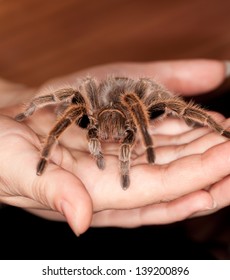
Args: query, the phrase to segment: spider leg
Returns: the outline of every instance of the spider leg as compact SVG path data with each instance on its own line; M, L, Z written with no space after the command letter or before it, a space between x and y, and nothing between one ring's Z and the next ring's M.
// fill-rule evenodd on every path
M71 98L76 92L77 91L71 88L66 88L68 89L61 89L56 91L51 94L44 95L38 96L32 99L33 100L29 103L24 112L18 114L14 119L20 122L32 115L36 110L45 106L57 103L64 101L69 101L70 104L71 102Z
M89 126L88 130L89 150L91 154L95 157L98 168L103 170L105 168L105 164L103 155L101 151L101 146L98 135L98 129L96 124L92 121L92 122Z
M54 126L50 132L45 142L45 144L41 152L41 157L38 163L37 168L37 175L41 175L46 167L51 150L52 147L56 141L65 130L66 130L74 121L77 125L80 119L80 118L87 115L86 106L84 99L78 91L74 96L72 100L73 105L65 111L63 115L60 119Z
M159 101L156 101L148 107L148 108L150 112L156 110L169 110L175 112L178 116L183 118L188 125L195 124L207 125L208 126L212 129L217 132L221 135L225 136L226 138L230 138L230 132L226 130L211 117L205 110L201 108L197 105L195 105L191 102L187 103L183 100L179 98L171 98Z
M196 105L194 105L191 103L189 103L182 113L182 117L188 120L196 123L200 123L202 125L206 125L221 135L222 135L227 138L230 138L230 132L224 129L223 126L217 123L204 109L200 108Z
M121 185L124 190L125 190L129 187L130 183L129 171L130 169L130 163L131 149L135 141L135 131L129 127L128 127L125 132L126 132L126 135L122 142L120 149L119 159L120 163L121 181Z
M148 162L153 164L155 160L155 156L153 146L153 142L151 137L149 133L148 134L149 118L148 113L139 97L134 93L128 93L121 96L121 102L128 110L131 114L132 117L135 124L139 129L143 137L143 140L146 147L147 157Z

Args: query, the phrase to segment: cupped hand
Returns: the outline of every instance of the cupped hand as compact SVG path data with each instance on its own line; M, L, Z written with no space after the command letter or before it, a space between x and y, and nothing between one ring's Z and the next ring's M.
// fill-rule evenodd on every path
M128 190L124 191L120 185L120 180L117 155L118 149L117 145L103 145L103 151L105 155L106 167L103 171L99 170L88 150L85 131L77 127L73 126L66 131L52 151L49 165L42 176L36 176L36 165L39 159L39 152L43 138L49 131L55 121L54 108L47 108L37 112L24 123L18 123L10 118L2 116L0 140L1 144L2 171L0 198L2 202L29 209L33 212L47 218L62 220L63 214L76 234L84 232L90 225L99 226L124 226L132 227L147 224L157 224L174 222L195 215L205 214L229 205L230 199L230 193L227 189L229 169L229 141L206 128L190 128L181 120L171 118L151 124L151 132L156 154L156 163L152 165L147 164L143 145L139 141L134 148L131 163L131 184ZM94 68L49 82L41 90L49 87L55 89L67 84L74 85L76 78L89 74L101 78L110 73L121 75L154 77L173 91L188 94L194 94L211 90L221 83L225 76L225 67L223 63L214 61L202 61L160 62L144 64L120 64L108 65ZM228 121L218 114L212 113L215 119L221 122L228 128ZM17 106L13 111L19 113ZM7 108L3 111L7 115Z

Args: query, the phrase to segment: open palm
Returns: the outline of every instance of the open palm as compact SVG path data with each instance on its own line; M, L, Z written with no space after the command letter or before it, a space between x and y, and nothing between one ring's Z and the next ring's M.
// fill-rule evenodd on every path
M58 212L63 214L77 235L82 232L91 224L97 226L107 225L124 226L137 226L142 224L159 223L166 223L182 219L196 212L214 208L213 194L218 196L226 187L228 179L229 169L228 160L229 141L206 128L191 129L181 120L170 118L160 122L156 122L150 127L156 154L156 165L147 165L145 151L141 141L137 141L132 153L131 170L131 186L125 191L121 188L118 164L118 145L108 144L102 146L107 168L102 171L98 169L94 160L89 153L85 131L78 127L73 125L62 135L59 142L52 151L49 165L42 176L36 176L36 168L43 139L48 133L55 121L54 107L40 110L24 123L18 123L7 117L2 117L0 140L3 148L1 157L4 162L5 169L3 173L1 194L3 202L26 208L43 216L62 219ZM223 207L230 202L227 196L218 207ZM224 121L223 117L213 113L214 118L220 121ZM7 175L10 167L12 176ZM228 126L226 120L224 126Z

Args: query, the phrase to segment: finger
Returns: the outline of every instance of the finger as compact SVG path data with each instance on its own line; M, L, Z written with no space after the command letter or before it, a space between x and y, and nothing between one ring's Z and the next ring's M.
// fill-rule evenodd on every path
M111 156L105 156L106 167L103 171L98 169L93 159L89 156L82 156L79 160L79 164L74 165L74 171L87 188L94 203L94 211L98 211L108 209L123 209L140 207L154 203L173 200L179 197L195 191L203 189L213 184L227 176L230 170L229 166L229 155L230 143L229 141L213 147L202 154L197 154L181 158L165 165L154 165L144 164L131 167L130 174L131 183L129 188L125 191L121 188L120 181L120 177L117 157Z
M156 135L160 134L161 135L166 135L171 136L176 135L187 132L192 130L193 128L187 125L184 120L181 119L176 117L165 117L165 118L153 120L150 121L149 132L154 135L155 134Z
M144 77L142 76L153 78L163 84L171 90L175 92L183 93L185 95L197 94L209 91L215 88L222 83L226 76L227 72L225 63L220 61L204 59L195 59L191 60L167 61L160 62L138 63L116 63L99 66L94 67L77 72L67 76L49 81L42 87L43 89L51 86L55 89L63 86L63 84L76 85L76 77L83 77L88 75L98 77L96 78L102 79L106 78L109 74L121 76L121 75L133 77Z
M210 129L206 128L208 127L203 127L201 128L194 128L190 130L183 133L173 135L153 134L153 139L155 148L156 147L160 147L174 145L182 145L196 140L210 133Z
M154 150L155 154L155 164L169 164L173 161L177 160L184 157L190 156L196 154L201 154L205 152L212 147L228 141L228 139L213 132L202 135L204 130L195 130L192 135L187 135L188 137L191 136L187 144L185 141L185 144L181 143L175 144L177 143L171 144L166 145L167 139L163 138L164 139L159 139L155 142L159 145L162 143L164 144L162 146L156 146ZM143 144L138 144L133 153L131 165L133 166L141 164L146 164L148 163L146 155L146 149ZM156 142L162 140L161 142Z
M210 91L219 86L224 80L228 74L227 68L225 63L220 61L213 60L199 59L195 59L193 60L169 61L155 63L154 67L158 72L159 80L170 89L175 92L179 92L183 95L193 95L202 93Z
M208 215L217 211L221 209L230 205L230 193L229 189L230 181L230 176L227 176L222 180L216 183L212 186L210 187L209 192L215 202L216 206L214 209L210 209L201 211L197 211L199 212L193 214L191 217L194 217Z
M178 117L167 117L162 120L161 119L152 121L150 126L150 130L149 130L151 134L156 135L160 134L161 135L167 135L173 139L172 135L173 136L175 135L177 140L177 136L182 136L188 132L193 131L195 128L186 124L184 120ZM223 123L225 121L225 117L221 114L216 112L209 111L208 114L213 117L215 121L219 123Z
M156 157L155 164L168 164L173 161L178 159L196 154L201 154L205 152L212 147L228 141L228 139L227 139L222 136L220 136L215 133L208 133L188 143L184 144L172 145L156 147L155 150L155 155ZM143 148L143 154L140 155L140 156L133 160L132 164L135 165L143 163L147 163L146 154L145 155L145 150Z
M202 153L214 146L229 140L227 138L222 136L215 132L210 132L210 128L204 127L200 128L195 128L189 131L175 135L163 135L153 134L153 138L154 148L156 156L155 164L163 164L168 163L176 159L193 154L198 153ZM133 160L132 164L134 165L142 163L147 163L145 152L146 148L141 141L138 141L135 147L133 154ZM226 129L228 129L230 121L230 118L221 125ZM220 114L219 119L223 119Z
M217 204L217 209L221 209L222 208L230 205L230 192L229 188L230 182L230 176L227 176L227 177L213 185L210 189L209 192L210 194L216 202Z
M208 192L204 191L198 191L184 196L169 202L167 202L146 206L141 208L122 210L110 210L99 212L93 215L92 226L109 226L130 227L134 227L146 225L166 224L175 222L183 220L195 213L199 211L202 211L213 208L213 201L211 196Z
M173 198L178 191L178 195L182 195L182 191L192 191L205 188L221 180L228 175L230 170L229 165L229 151L230 145L229 140L219 145L212 147L202 154L198 154L185 157L173 162L167 166L163 166L163 183L166 196L172 197L168 194L171 192ZM179 174L175 174L179 171Z

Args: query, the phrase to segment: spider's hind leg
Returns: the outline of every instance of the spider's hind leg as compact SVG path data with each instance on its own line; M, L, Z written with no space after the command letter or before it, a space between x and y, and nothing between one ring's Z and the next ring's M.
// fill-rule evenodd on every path
M230 139L230 132L226 130L209 115L207 111L201 108L197 105L195 105L191 102L187 103L182 99L177 97L172 97L174 98L170 98L162 100L158 100L154 102L150 105L148 109L151 111L162 109L165 110L170 110L180 117L183 118L188 125L203 126L208 126L213 130L222 135Z
M224 129L224 127L215 121L212 116L211 116L203 109L196 105L191 104L193 103L188 103L188 105L184 110L182 116L187 122L190 122L195 124L196 125L206 125L210 127L210 128L218 133L223 136L230 139L230 131Z
M71 102L71 98L76 92L77 91L71 88L66 88L68 89L61 89L53 92L53 93L45 95L38 96L33 98L29 104L27 106L24 112L18 114L14 119L20 122L24 120L30 116L37 110L48 105L52 105L53 104L62 102L68 100L70 104Z

